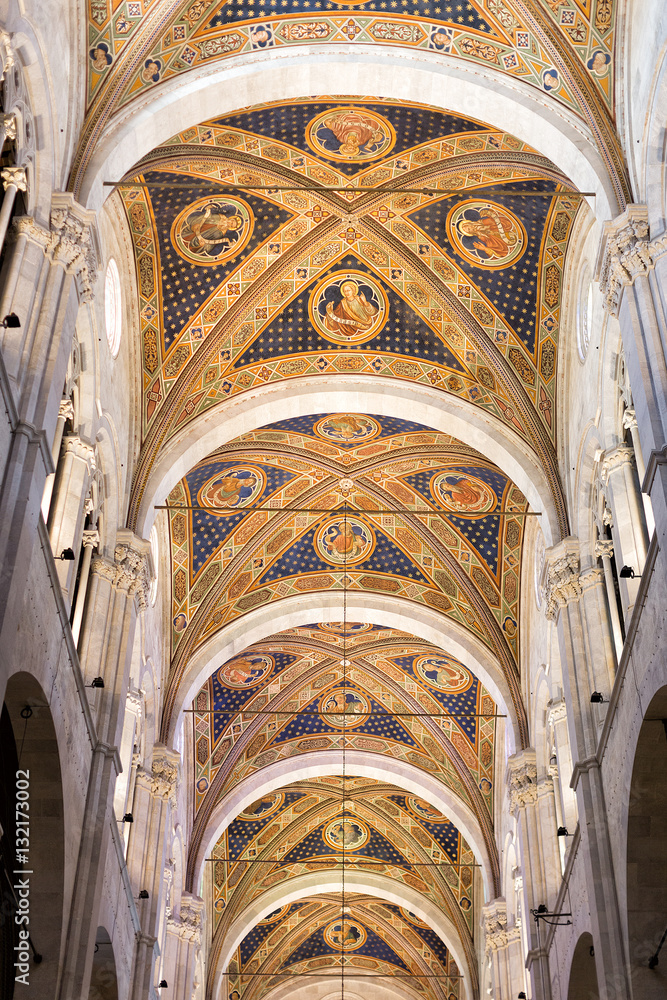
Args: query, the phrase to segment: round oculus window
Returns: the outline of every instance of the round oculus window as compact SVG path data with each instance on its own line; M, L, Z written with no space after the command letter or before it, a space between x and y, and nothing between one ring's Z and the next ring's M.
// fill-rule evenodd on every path
M115 359L119 350L122 330L121 309L121 298L120 279L117 264L112 257L107 264L105 283L105 322L107 339L111 355Z

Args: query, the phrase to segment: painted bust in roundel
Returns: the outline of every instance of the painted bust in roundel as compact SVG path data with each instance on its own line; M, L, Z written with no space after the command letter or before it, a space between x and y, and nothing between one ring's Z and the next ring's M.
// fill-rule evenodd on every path
M378 308L368 301L356 282L351 279L342 283L340 287L341 299L335 306L332 302L327 303L325 325L328 331L343 337L349 337L370 331L373 325L373 321L379 312Z
M252 470L244 469L231 471L228 475L223 475L207 484L202 492L202 500L207 506L218 507L231 507L244 506L244 502L253 498L259 485L257 474Z
M450 219L450 237L464 257L473 263L492 267L506 266L516 260L523 249L525 243L521 225L507 209L491 204L479 202L465 203L454 210Z

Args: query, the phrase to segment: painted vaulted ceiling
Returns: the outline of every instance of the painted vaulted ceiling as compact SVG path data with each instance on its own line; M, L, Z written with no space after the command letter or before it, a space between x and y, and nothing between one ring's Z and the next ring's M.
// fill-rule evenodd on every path
M163 720L165 734L191 691L191 664L204 659L219 637L282 609L342 597L435 617L443 631L440 644L372 621L318 622L314 615L210 663L209 674L190 706L193 826L187 867L191 886L205 850L213 929L210 983L229 936L248 907L295 879L341 867L373 872L422 895L453 927L473 983L477 974L473 943L481 886L473 849L451 818L398 783L338 775L285 782L217 825L234 789L260 780L263 769L342 750L394 761L464 810L492 882L498 882L499 860L494 838L495 742L508 712L519 744L528 740L520 679L520 583L528 501L491 456L404 415L331 411L281 415L181 464L167 514L171 552L171 666ZM129 527L151 491L151 475L178 442L197 442L203 424L221 427L236 404L278 388L296 393L303 383L344 389L355 378L418 389L446 405L453 397L517 440L543 469L563 535L568 527L557 466L556 383L564 263L581 200L553 164L507 132L435 108L374 97L328 97L264 104L192 126L143 158L120 189L135 252L141 324L142 449L133 485ZM350 896L347 913L326 892L278 907L248 928L229 967L234 992L259 1000L286 971L334 968L342 961L358 969L432 971L421 993L458 998L459 973L444 940L412 914L364 896ZM156 83L143 76L187 72L183 52L209 52L237 34L248 45L274 45L299 25L362 24L365 32L405 28L405 39L442 35L462 53L473 36L481 46L505 45L503 58L523 44L523 30L502 20L522 3L447 3L394 12L370 3L265 14L245 5L190 4L184 32L173 52L183 5L161 4L165 33L144 71L126 75L127 99ZM582 66L613 36L599 4L554 5L549 23ZM110 11L100 2L94 45L114 50L106 74L136 51L143 30L126 3ZM475 648L492 663L507 704L501 709L460 651ZM531 74L544 87L540 56L529 35ZM91 76L92 115L107 85ZM602 108L609 94L594 71L591 83ZM447 646L448 633L466 637L456 657ZM574 100L563 76L558 100Z
M620 192L627 189L622 158L613 122L614 54L617 0L369 0L119 0L88 0L88 68L87 83L88 113L71 182L76 191L104 127L124 107L178 77L195 76L241 57L268 57L288 47L356 45L403 48L439 63L464 60L483 70L525 83L585 119L608 162Z

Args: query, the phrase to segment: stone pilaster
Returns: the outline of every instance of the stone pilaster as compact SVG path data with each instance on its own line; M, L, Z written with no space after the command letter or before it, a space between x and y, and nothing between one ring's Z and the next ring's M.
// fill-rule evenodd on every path
M35 543L47 475L54 471L51 453L79 303L77 283L92 286L96 263L92 230L93 216L66 194L54 194L51 227L48 231L28 218L16 219L10 232L14 244L8 250L0 281L0 315L15 311L22 325L2 331L2 354L7 376L1 380L6 393L5 408L9 416L8 434L2 435L0 511L0 642L5 662L12 664L18 642L14 624L20 619L26 579Z
M113 814L112 806L115 782L121 766L118 751L123 725L137 610L146 599L149 576L149 543L120 528L118 533L114 562L100 556L92 561L88 602L80 650L82 667L85 677L102 676L105 688L95 689L93 707L97 729L98 743L93 751L83 826L79 848L64 956L64 965L56 1000L78 1000L88 992L106 856L110 839L109 829ZM151 956L155 940L151 943L142 939L141 946Z
M568 537L547 552L547 614L557 625L570 745L574 759L572 784L576 793L589 899L590 916L600 988L600 1000L613 1000L606 984L615 983L624 995L631 996L624 959L622 923L612 857L610 835L600 765L595 755L599 728L604 718L603 707L590 704L590 695L595 688L608 697L613 677L610 631L605 632L602 602L604 584L602 571L596 570L580 573L579 546L577 538Z
M506 900L500 897L483 906L486 957L491 961L494 1000L513 1000L521 990L526 988L526 975L521 946L521 931L519 926L515 925L508 927Z
M650 495L657 531L663 537L667 532L667 362L665 355L667 333L662 293L667 275L667 232L652 240L649 231L647 206L631 204L622 215L604 226L599 253L597 273L607 309L619 322L640 440L640 448L647 468L642 490Z
M177 1000L191 1000L198 951L201 947L204 924L205 907L204 899L185 893L182 896L178 915L169 917L167 921L167 929L163 967L163 975L169 985L170 996Z
M147 889L150 898L138 901L138 910L144 936L157 940L159 917L164 905L163 893L164 883L163 875L171 826L171 810L175 806L181 756L175 751L157 743L153 749L151 769L139 768L136 776L134 798L132 808L134 819L128 845L127 862L131 883L136 891ZM153 953L146 949L142 957L138 954L135 960L132 989L130 993L131 1000L142 1000L149 995L151 984L155 985Z
M534 1000L551 1000L548 955L543 945L540 927L528 916L529 910L543 903L548 905L549 885L553 880L554 871L549 849L549 831L543 831L540 822L538 801L540 796L538 781L535 749L529 748L508 759L506 778L510 802L510 811L516 820L523 881L524 908L527 923L526 930L529 951L526 964L531 976L531 994ZM555 841L555 828L551 832L551 839Z

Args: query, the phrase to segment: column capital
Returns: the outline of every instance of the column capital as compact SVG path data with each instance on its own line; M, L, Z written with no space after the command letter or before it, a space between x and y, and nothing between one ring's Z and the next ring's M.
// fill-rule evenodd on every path
M96 467L96 455L94 446L90 445L77 435L68 435L63 438L63 445L64 451L85 462L88 466L89 472L93 472Z
M503 950L513 940L520 938L520 931L518 927L507 927L507 909L505 897L498 897L483 906L482 910L484 923L485 937L485 946L486 954Z
M632 284L638 275L647 273L654 265L651 247L648 238L649 230L647 205L629 205L622 215L604 224L598 256L596 277L599 281L608 311L613 315L617 316L624 287Z
M71 398L63 398L59 405L58 417L64 420L70 419L71 421L74 417L74 407Z
M20 191L25 192L27 189L27 175L24 167L18 166L9 166L0 170L0 176L2 180L4 190L6 191L10 185L14 186Z
M622 422L623 428L632 430L639 427L638 426L635 409L632 407L628 407L623 411Z
M609 539L598 539L595 543L594 549L596 557L609 558L612 556L614 551L613 540Z
M579 540L571 536L564 539L556 545L546 551L546 565L545 612L548 619L553 620L557 619L560 609L579 598L582 592L579 571L580 567Z
M567 717L567 708L565 700L562 698L557 701L550 701L547 706L548 718L549 723L554 725L566 719Z
M85 529L82 534L82 543L84 547L96 548L100 542L100 537L98 529Z
M187 893L183 893L180 904L179 916L169 916L167 923L169 928L183 939L194 943L198 946L201 942L203 927L203 920L205 912L205 904L202 898Z
M614 448L606 450L601 457L600 462L600 470L599 474L601 483L606 486L613 473L627 465L631 465L634 461L634 449L626 443L622 443Z
M140 609L147 607L152 571L150 556L150 542L140 538L127 529L119 529L117 533L117 540L115 551L116 576L114 583L119 587L126 590L137 599Z
M66 192L55 192L52 197L51 218L50 216L51 244L49 248L53 260L61 262L67 271L75 274L84 301L90 300L97 275L98 264L94 233L95 213L85 209L75 201L72 195Z
M527 748L519 753L515 754L508 759L506 777L510 800L510 811L515 817L518 811L537 801L538 793L536 753L534 748Z
M12 140L16 140L16 118L14 113L6 113L4 114L0 114L0 129L4 130L6 138Z
M137 774L137 781L149 790L152 795L174 805L180 772L180 753L161 744L154 744L151 770L140 769Z

